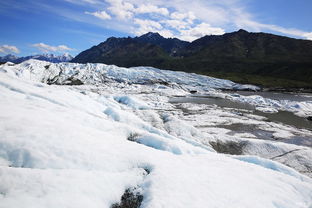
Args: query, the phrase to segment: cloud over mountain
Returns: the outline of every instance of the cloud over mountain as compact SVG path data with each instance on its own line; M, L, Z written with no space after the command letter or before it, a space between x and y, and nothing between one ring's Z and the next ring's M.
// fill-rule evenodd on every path
M1 45L0 48L0 53L6 53L4 54L15 53L19 53L20 51L16 46L10 45Z
M46 53L53 52L61 52L74 50L74 49L67 47L69 46L63 45L53 46L45 44L46 43L35 43L37 44L32 44L32 47L34 47L41 51L42 52Z

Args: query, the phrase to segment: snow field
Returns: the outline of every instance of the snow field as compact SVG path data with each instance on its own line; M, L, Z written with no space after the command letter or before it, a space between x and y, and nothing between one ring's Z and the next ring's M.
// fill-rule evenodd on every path
M255 157L247 156L234 157L216 153L208 144L202 144L200 138L215 139L194 128L188 121L181 121L176 113L164 113L163 108L169 104L158 104L154 103L167 99L146 97L144 102L144 95L132 95L118 94L123 89L111 88L114 84L100 88L101 93L93 92L94 87L84 86L79 87L47 85L40 83L47 72L37 71L34 81L33 74L25 72L38 69L30 69L27 65L21 75L9 70L6 65L0 74L0 207L7 208L22 206L27 208L46 207L108 207L118 201L126 188L138 187L144 196L142 208L172 207L206 207L225 208L232 207L243 208L248 207L265 208L306 208L312 205L312 180L281 164ZM129 73L121 69L113 73ZM70 64L61 64L62 66L74 66ZM156 92L163 90L157 87ZM159 108L163 113L158 115ZM164 94L171 93L169 89ZM151 172L147 175L145 169ZM117 93L111 96L111 92Z

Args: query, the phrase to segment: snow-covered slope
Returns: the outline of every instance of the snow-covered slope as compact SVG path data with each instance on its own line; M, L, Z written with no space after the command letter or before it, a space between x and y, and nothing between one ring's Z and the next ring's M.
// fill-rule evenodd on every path
M189 207L200 208L205 207L226 208L230 207L249 208L309 208L312 204L312 180L294 170L279 163L255 156L239 156L234 157L216 153L210 145L200 141L210 137L186 122L178 119L177 115L166 111L173 108L167 101L167 96L188 93L185 89L213 90L212 87L229 88L237 85L233 82L191 74L160 71L156 69L136 68L125 69L111 66L92 64L83 65L75 64L55 64L33 60L14 66L7 64L0 68L0 208L22 207L28 208L45 207L84 207L110 207L113 203L118 203L125 190L130 189L143 195L142 207L150 208L165 207ZM44 83L69 83L76 79L90 85L70 86L48 85Z

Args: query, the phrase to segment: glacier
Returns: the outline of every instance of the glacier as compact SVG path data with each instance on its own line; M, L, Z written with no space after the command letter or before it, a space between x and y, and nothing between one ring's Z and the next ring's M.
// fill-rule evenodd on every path
M52 63L35 60L31 60L18 64L7 63L0 66L0 207L6 208L21 207L111 207L114 203L118 203L125 190L132 188L138 191L143 197L141 207L207 207L226 208L230 207L307 208L312 207L312 181L310 173L312 153L312 148L283 142L256 139L251 133L228 134L228 130L220 126L235 124L254 125L264 130L269 130L277 137L289 138L294 135L312 136L310 131L272 122L267 122L263 117L254 115L247 111L242 113L231 109L188 103L173 104L168 101L172 96L188 96L191 91L230 100L248 103L260 108L278 110L285 109L302 116L310 114L310 102L294 102L280 101L252 96L241 96L234 93L224 93L219 89L246 89L259 90L256 86L242 85L229 81L200 75L161 70L148 67L125 68L101 64ZM233 155L218 153L216 146L228 142L242 144L241 155Z

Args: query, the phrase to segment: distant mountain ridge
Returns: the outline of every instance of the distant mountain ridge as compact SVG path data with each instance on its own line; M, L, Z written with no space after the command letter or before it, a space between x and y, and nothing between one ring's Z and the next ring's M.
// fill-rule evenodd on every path
M165 69L178 70L216 76L222 78L230 79L237 82L257 84L266 86L289 87L312 87L312 41L297 39L265 33L253 33L242 30L222 35L208 35L191 42L183 41L176 38L165 38L157 33L148 33L138 37L118 38L112 37L101 43L100 44L78 54L71 62L84 63L98 63L113 64L119 66L129 67L138 66L150 66Z
M163 37L158 33L149 32L139 37L136 37L133 39L139 42L153 44L158 46L165 50L168 53L173 56L177 53L176 52L184 48L189 45L189 42L180 40L176 38L165 38Z
M58 56L53 54L48 54L34 55L22 57L18 57L14 55L10 54L6 55L7 56L0 57L0 62L7 62L20 63L27 60L31 59L35 59L39 60L46 61L54 63L67 62L71 61L74 58L69 54L65 54L67 53Z

